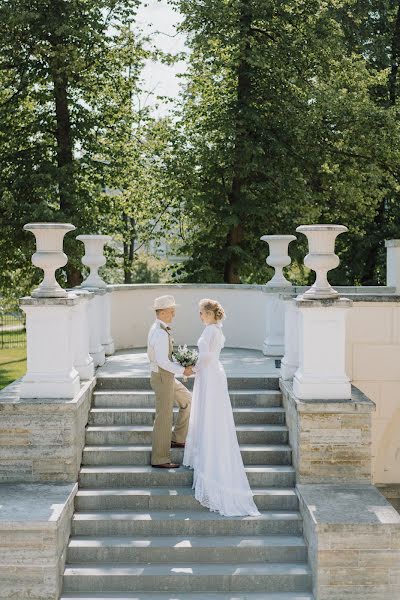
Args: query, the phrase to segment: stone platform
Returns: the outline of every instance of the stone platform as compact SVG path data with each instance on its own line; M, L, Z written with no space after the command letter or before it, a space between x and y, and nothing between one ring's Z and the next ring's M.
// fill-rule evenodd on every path
M264 356L261 351L238 348L223 348L221 355L221 361L225 369L227 376L244 377L257 377L274 376L279 377L280 372L276 366L274 358ZM98 368L96 374L97 378L108 377L122 378L131 377L148 377L150 374L150 370L147 356L145 348L119 350L113 355L108 357L104 365Z

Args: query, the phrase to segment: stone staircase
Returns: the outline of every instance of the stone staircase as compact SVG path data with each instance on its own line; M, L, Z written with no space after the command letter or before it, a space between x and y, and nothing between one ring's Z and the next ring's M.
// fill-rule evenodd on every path
M71 535L68 545L61 600L99 599L131 600L312 600L312 580L294 486L295 481L284 411L276 377L228 378L230 392L239 441L247 473L261 517L223 517L204 508L195 500L191 489L192 471L183 467L170 471L151 469L150 461L154 397L147 378L103 378L98 379L88 422ZM172 449L172 460L182 462L183 449Z

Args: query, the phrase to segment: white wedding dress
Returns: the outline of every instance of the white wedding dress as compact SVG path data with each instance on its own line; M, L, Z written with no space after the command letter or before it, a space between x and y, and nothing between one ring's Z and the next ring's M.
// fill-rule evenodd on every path
M249 515L256 516L260 514L254 502L244 467L237 438L232 409L228 391L226 375L223 367L219 360L220 352L224 345L225 338L222 332L222 323L207 325L198 341L199 355L197 363L188 433L184 453L183 464L194 469L193 484L196 499L204 506L225 516L242 516Z

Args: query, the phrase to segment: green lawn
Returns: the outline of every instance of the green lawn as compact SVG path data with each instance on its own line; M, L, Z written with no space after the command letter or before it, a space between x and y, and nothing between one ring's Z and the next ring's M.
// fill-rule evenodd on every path
M10 348L0 349L0 389L4 387L25 374L26 370L26 347L18 347L14 348Z

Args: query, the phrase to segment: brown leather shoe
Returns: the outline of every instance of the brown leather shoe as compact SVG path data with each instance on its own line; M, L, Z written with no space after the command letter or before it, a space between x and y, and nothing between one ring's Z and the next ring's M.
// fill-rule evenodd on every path
M169 462L171 463L167 463L155 465L150 465L154 468L158 468L173 469L181 467L179 466L181 465L177 463L173 463Z
M185 448L185 443L181 443L172 441L171 444L171 448Z

